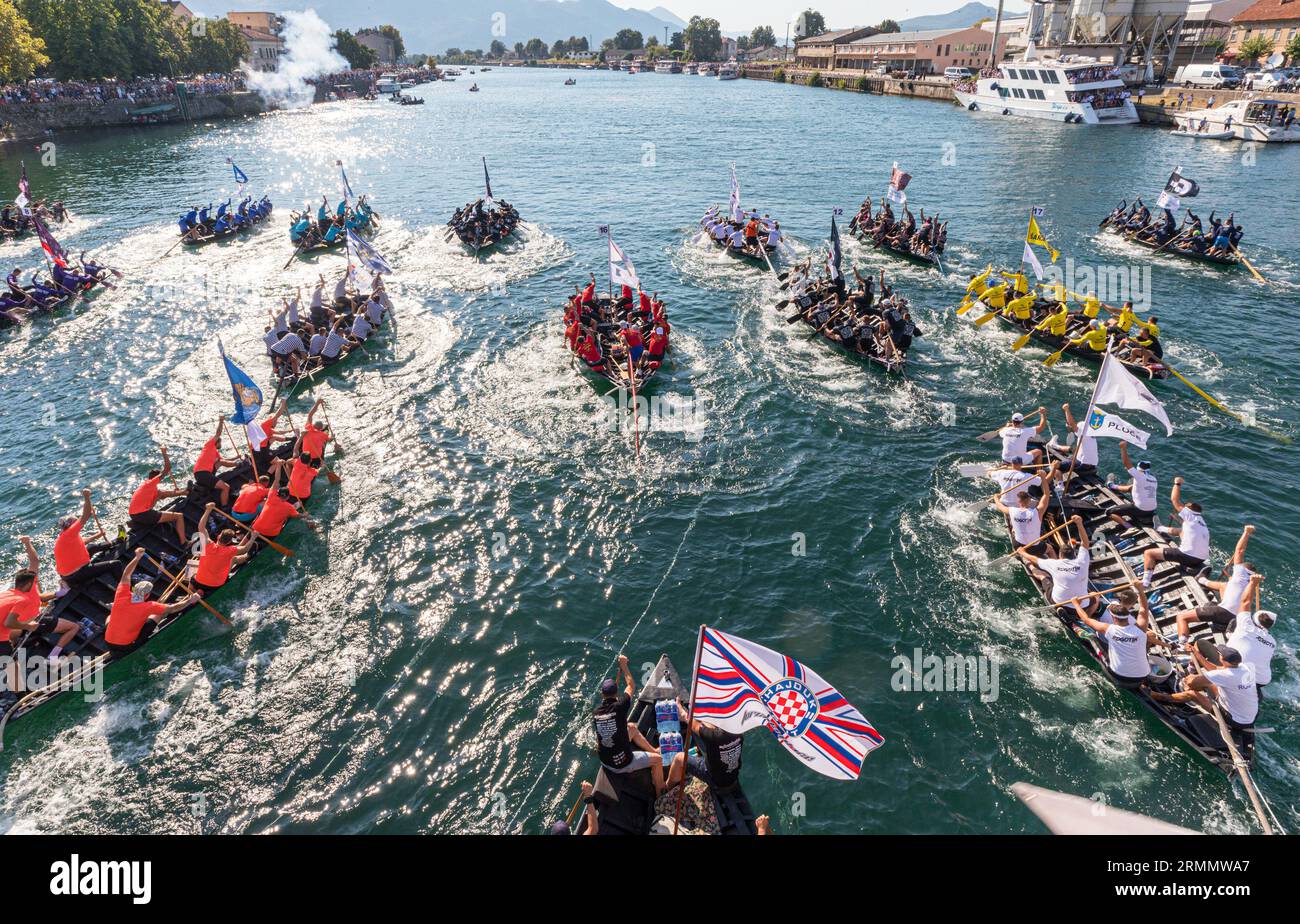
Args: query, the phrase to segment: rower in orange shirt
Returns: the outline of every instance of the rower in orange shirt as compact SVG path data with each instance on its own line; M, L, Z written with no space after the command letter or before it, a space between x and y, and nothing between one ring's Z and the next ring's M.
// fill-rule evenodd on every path
M187 543L183 513L174 511L159 511L154 508L160 498L185 497L187 492L180 490L160 490L160 481L171 474L172 467L166 447L162 447L163 468L150 470L148 477L134 493L129 504L128 515L131 525L138 529L144 530L162 523L172 523L175 527L182 547Z
M166 605L149 599L153 591L153 582L145 580L132 584L132 577L145 552L145 548L136 548L134 557L127 565L118 583L105 629L104 640L107 648L117 658L133 650L149 638L157 628L160 619L194 605L200 598L200 594L194 593L172 605Z
M83 504L80 516L68 516L59 522L59 534L55 541L53 551L56 570L62 580L71 588L77 588L88 584L101 575L115 570L120 565L116 559L91 564L91 555L112 548L112 544L107 542L86 544L81 534L87 522L92 519L93 509L90 489L82 489ZM97 539L105 538L101 532Z
M251 525L251 529L261 537L278 538L289 519L301 518L308 527L314 529L316 524L298 505L290 500L288 490L279 488L280 478L285 466L281 465L276 467L271 489L261 511Z
M662 364L667 346L667 337L662 327L656 327L647 340L646 348L647 364L653 370L657 370Z
M595 336L588 331L577 350L579 356L593 372L603 372L605 365L601 348Z
M328 427L314 421L314 414L324 405L324 399L320 398L309 412L300 439L300 446L295 448L295 456L300 452L306 452L312 459L323 459L325 447L332 438Z
M229 506L229 486L217 477L217 471L223 467L235 467L238 463L238 459L226 459L220 455L222 434L225 418L223 414L219 419L215 434L205 443L196 460L193 471L194 482L201 487L218 493L222 507Z
M757 249L760 228L759 223L756 217L751 217L744 229L744 236L746 249Z
M287 399L282 399L281 404L272 415L261 421L258 425L264 434L264 438L254 446L254 456L259 472L269 471L272 459L271 448L277 437L277 427L282 416L286 415L287 407Z
M312 465L313 456L303 451L294 458L288 480L288 488L290 496L302 503L311 496L312 484L320 469Z
M197 527L197 533L202 537L192 584L196 591L205 596L220 588L228 581L231 568L248 561L255 538L251 532L246 533L242 542L234 529L223 529L213 541L208 540L207 524L215 505L209 502Z
M251 523L260 511L270 489L271 479L266 475L261 475L257 481L250 481L242 487L231 509L231 516L238 521L245 524Z
M13 657L31 640L52 630L59 632L60 636L49 656L50 661L57 659L65 646L74 638L79 627L76 623L47 613L41 617L41 607L52 600L55 595L41 593L39 582L39 559L29 536L19 536L27 555L27 567L16 572L12 589L0 593L0 654L7 662L7 689L16 693L22 691L17 670L17 664Z

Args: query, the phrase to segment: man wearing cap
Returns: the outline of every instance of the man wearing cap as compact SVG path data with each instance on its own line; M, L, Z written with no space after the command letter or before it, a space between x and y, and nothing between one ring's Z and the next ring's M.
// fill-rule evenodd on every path
M1045 581L1050 589L1051 603L1058 605L1067 605L1088 593L1091 560L1087 534L1082 517L1076 514L1071 520L1077 535L1068 538L1058 558L1052 559L1036 556L1024 550L1018 551L1018 555L1031 566L1031 572L1041 586ZM1074 605L1089 613L1093 612L1098 604L1098 598L1091 597Z
M1050 504L1052 496L1050 486L1059 468L1059 463L1055 462L1042 478L1043 490L1036 501L1029 493L1017 493L1014 502L1008 505L1001 497L995 499L994 504L1007 518L1017 547L1022 547L1033 556L1055 558L1055 552L1050 543L1042 541L1042 521Z
M1150 663L1148 657L1148 645L1153 642L1159 644L1160 640L1146 628L1151 618L1145 596L1127 589L1119 593L1116 602L1109 605L1099 618L1093 618L1075 601L1074 608L1079 620L1105 639L1107 651L1107 669L1118 685L1126 689L1137 689L1150 675ZM1133 611L1136 606L1141 613L1135 619Z
M132 577L145 552L145 548L137 548L133 557L124 570L115 593L105 629L104 640L108 649L116 658L137 648L153 634L161 618L180 611L198 602L199 594L192 594L170 606L148 600L154 588L152 582L146 580L132 584Z
M86 523L91 520L93 513L90 489L82 489L83 506L80 516L68 516L59 522L59 534L55 541L53 551L57 573L69 587L79 587L89 583L99 576L110 572L117 567L119 561L113 560L91 564L91 555L112 548L112 543L86 544L81 534Z
M1188 569L1194 574L1202 569L1210 555L1210 540L1208 527L1202 515L1202 507L1198 502L1182 503L1181 496L1182 477L1176 477L1170 499L1182 525L1178 527L1159 527L1157 531L1166 536L1178 536L1179 547L1148 548L1144 551L1144 570L1142 580L1144 588L1149 589L1152 585L1154 570L1159 563L1165 561L1175 563Z
M1192 646L1190 652L1201 670L1200 674L1186 676L1182 682L1183 690L1174 694L1152 692L1152 698L1161 702L1195 702L1212 715L1214 702L1218 702L1229 725L1238 730L1243 730L1252 726L1257 718L1259 703L1259 696L1252 671L1243 666L1241 653L1235 648L1226 645L1213 647L1218 661L1207 660L1199 646Z
M1007 462L1019 457L1029 457L1031 463L1035 464L1041 461L1042 449L1029 449L1030 439L1041 434L1048 424L1045 407L1038 407L1039 424L1033 429L1024 426L1025 416L1018 412L1013 414L1008 425L1000 429L998 433L1002 440L1002 461Z
M608 773L625 774L648 768L651 772L656 794L661 793L665 788L662 761L658 750L651 746L634 723L627 721L633 698L636 693L635 682L629 669L627 656L619 654L618 667L625 681L625 689L621 694L614 679L604 679L600 688L602 703L593 711L593 724L600 761ZM636 744L642 750L633 750L632 743Z
M1111 519L1122 526L1154 527L1158 501L1157 497L1158 481L1150 472L1151 464L1146 460L1140 460L1136 466L1132 464L1127 448L1127 442L1121 440L1120 447L1121 459L1132 480L1127 484L1109 484L1110 489L1130 496L1133 502L1112 508Z
M1229 626L1241 611L1247 608L1263 577L1255 573L1253 565L1245 561L1246 547L1256 527L1248 524L1244 528L1227 569L1231 572L1227 581L1215 581L1202 578L1199 583L1220 595L1218 603L1210 602L1176 614L1176 625L1179 642L1186 645L1192 622L1209 623L1226 633Z

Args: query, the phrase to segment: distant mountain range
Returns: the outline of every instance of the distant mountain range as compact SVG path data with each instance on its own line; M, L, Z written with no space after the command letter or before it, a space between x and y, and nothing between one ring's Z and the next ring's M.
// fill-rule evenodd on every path
M984 18L993 19L997 13L996 7L977 2L969 2L958 9L948 13L915 17L899 21L900 28L904 31L917 31L937 29L956 29L969 27ZM1009 12L1004 5L1003 20L1025 17L1025 12Z
M463 0L386 0L381 4L359 4L352 0L263 0L258 8L277 13L311 7L332 27L352 30L389 23L400 29L408 53L440 54L450 48L487 50L495 38L510 47L535 37L550 43L573 36L587 36L598 50L601 42L627 27L663 41L665 26L670 32L679 31L685 23L661 6L652 12L620 8L604 0L493 0L489 4Z

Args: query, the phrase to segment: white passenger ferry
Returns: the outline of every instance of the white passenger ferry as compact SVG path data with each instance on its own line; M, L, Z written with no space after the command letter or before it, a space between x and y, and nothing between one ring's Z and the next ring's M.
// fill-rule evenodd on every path
M1300 126L1297 122L1297 104L1272 99L1236 99L1218 107L1175 113L1174 119L1179 129L1185 132L1203 132L1213 134L1231 131L1231 136L1246 141L1273 142L1300 142Z
M400 91L401 85L395 74L388 73L381 76L375 85L375 91L380 94L391 94Z
M738 79L740 75L738 65L734 62L728 62L719 66L718 75L718 80L733 80Z
M1116 67L1087 57L1066 56L1058 59L1040 59L1030 58L1002 63L996 75L955 85L954 91L958 102L969 110L1077 123L1100 124L1134 124L1139 117Z

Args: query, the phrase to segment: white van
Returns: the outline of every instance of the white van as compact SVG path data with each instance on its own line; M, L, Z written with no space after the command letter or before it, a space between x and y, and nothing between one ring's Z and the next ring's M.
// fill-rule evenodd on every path
M1196 87L1221 89L1238 87L1241 83L1241 69L1226 65L1211 63L1184 65L1178 69L1173 82L1187 88Z
M944 72L944 78L951 81L961 81L974 79L976 75L972 69L967 67L957 67L947 67Z

